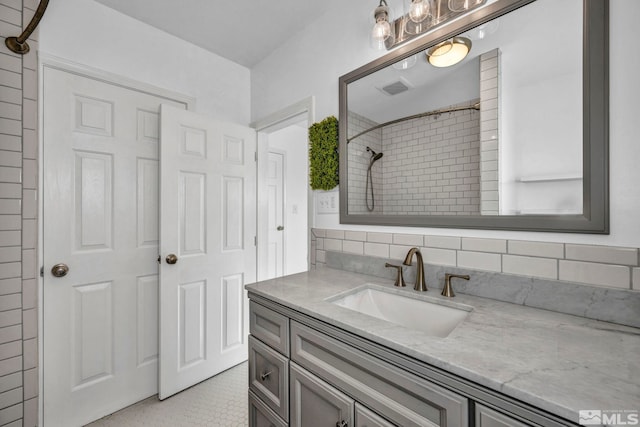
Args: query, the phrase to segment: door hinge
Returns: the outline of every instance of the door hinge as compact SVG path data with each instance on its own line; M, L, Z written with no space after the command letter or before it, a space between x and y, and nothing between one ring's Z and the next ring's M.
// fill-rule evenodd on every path
M45 267L41 266L40 271L40 277L44 277L44 268Z
M254 152L254 161L258 162L257 161L258 159L258 155L257 152Z
M257 236L254 236L254 246L257 246Z

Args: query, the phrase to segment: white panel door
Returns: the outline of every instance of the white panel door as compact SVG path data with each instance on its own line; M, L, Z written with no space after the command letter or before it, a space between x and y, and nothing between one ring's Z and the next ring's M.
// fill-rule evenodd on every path
M158 156L159 107L166 99L85 77L46 67L43 72L43 142L44 271L43 286L43 382L44 422L48 426L75 426L82 425L157 393L158 344ZM68 266L68 274L56 278L50 269L59 262Z
M247 360L248 304L244 284L255 282L256 256L254 242L256 218L255 209L255 187L256 167L254 159L256 136L253 129L212 119L164 105L161 109L161 251L162 257L160 287L160 370L159 398L163 399L235 365ZM175 263L171 264L171 255L175 255Z
M267 275L266 279L281 277L284 273L284 235L285 231L284 226L284 153L269 151L267 158L267 178L266 186L268 205L268 212L267 225L268 229L267 262Z

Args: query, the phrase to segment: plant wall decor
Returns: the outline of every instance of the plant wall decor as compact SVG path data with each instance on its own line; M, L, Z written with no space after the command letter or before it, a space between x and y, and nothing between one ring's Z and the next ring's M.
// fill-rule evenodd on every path
M338 121L335 116L330 116L318 123L314 123L309 129L309 136L310 146L309 150L310 164L310 185L313 190L330 190L334 188L338 185L339 181L338 167L339 163L338 154Z

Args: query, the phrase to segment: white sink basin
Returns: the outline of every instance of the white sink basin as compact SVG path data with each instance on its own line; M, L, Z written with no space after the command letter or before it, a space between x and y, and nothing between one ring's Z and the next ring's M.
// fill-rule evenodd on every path
M398 291L381 289L375 285L366 285L346 294L342 294L328 299L332 303L361 313L404 326L410 329L419 330L433 336L442 337L448 336L458 324L464 320L472 309L472 307L461 304L454 303L424 296L402 295Z

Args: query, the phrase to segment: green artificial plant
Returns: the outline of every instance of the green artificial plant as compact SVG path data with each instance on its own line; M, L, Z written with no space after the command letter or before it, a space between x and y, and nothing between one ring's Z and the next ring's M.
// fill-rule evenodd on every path
M314 123L309 129L309 135L310 147L309 151L310 161L310 185L313 190L330 190L337 186L339 182L338 167L339 163L338 156L338 121L335 116L330 116L318 123Z

